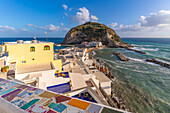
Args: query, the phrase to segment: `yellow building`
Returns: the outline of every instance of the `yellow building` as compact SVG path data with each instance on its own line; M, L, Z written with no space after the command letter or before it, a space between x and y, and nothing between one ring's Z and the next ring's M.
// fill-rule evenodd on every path
M41 63L45 63L52 62L53 60L53 43L49 42L39 42L38 44L38 42L34 40L35 41L27 41L25 42L19 41L15 43L7 43L5 44L5 48L6 52L8 52L9 57L9 61L10 63L15 62L17 62L18 67L20 65L36 64Z
M19 40L16 42L6 42L5 45L5 52L8 52L8 55L9 59L7 63L17 63L17 66L31 65L36 64L50 63L55 62L59 62L52 65L56 66L61 72L61 66L62 64L60 60L54 60L53 55L54 50L53 49L53 42L40 42L36 40L29 41L25 41Z

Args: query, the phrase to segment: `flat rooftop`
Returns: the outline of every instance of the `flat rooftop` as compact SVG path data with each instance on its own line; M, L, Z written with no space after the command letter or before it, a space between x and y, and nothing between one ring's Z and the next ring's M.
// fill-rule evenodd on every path
M100 82L110 82L111 81L104 73L100 72L96 72L94 73L93 73Z
M87 74L89 73L84 69L76 68L72 68L72 72L74 73Z
M87 84L86 84L84 79L80 73L70 73L70 77L72 85L72 88L73 90L85 87L87 87Z
M35 64L27 65L17 66L17 74L28 73L33 72L44 71L48 70L52 70L55 68L53 67L51 62L47 63Z
M24 41L19 43L17 42L3 42L7 45L14 45L21 44L19 45L24 44L54 44L54 42L48 42L38 41L33 43L32 41Z

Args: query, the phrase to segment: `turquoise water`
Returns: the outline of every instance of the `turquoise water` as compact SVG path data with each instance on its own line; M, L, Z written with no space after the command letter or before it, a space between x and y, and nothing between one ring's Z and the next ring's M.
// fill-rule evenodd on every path
M151 63L146 62L145 59L148 58L154 58L170 64L170 39L141 39L127 38L129 39L124 39L122 40L126 42L135 45L134 49L140 50L146 52L147 54L145 55L141 54L131 51L123 49L115 49L115 48L100 50L97 51L97 55L96 57L100 58L109 66L112 71L112 74L116 77L116 81L113 85L113 89L118 93L117 95L123 99L126 106L133 112L139 112L143 113L148 112L167 113L170 112L170 69ZM116 51L121 53L130 59L130 61L128 62L124 62L117 60L117 58L113 55L111 55L111 53Z

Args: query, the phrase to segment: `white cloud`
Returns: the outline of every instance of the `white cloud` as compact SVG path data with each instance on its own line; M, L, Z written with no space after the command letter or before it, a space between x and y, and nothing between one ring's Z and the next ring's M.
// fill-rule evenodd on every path
M66 11L68 8L68 6L64 4L62 6Z
M70 29L66 27L62 29L65 31L69 31Z
M60 30L60 26L56 26L52 24L48 25L47 24L44 28L49 31L59 31Z
M21 31L30 31L24 28L21 28Z
M65 23L60 23L61 26L65 25L63 24Z
M61 32L59 33L64 32L64 33L70 30L68 29L70 28L64 27L61 28L60 26L56 26L52 24L51 24L44 26L39 26L41 27L37 26L36 26L32 24L27 24L27 26L35 28L39 30L43 30L45 32L43 33L52 32ZM61 26L65 24L61 23Z
M74 8L69 8L69 12L70 11Z
M97 22L98 18L94 15L91 15L91 19L94 20L96 20Z
M119 27L119 28L123 28L123 24L122 23Z
M68 14L66 13L63 14L66 16L68 16Z
M117 26L118 24L117 23L113 23L108 26L112 28L113 28Z
M80 12L77 12L76 16L75 17L76 21L80 24L82 24L90 20L90 16L89 18L90 12L89 14L88 8L87 10L84 6L83 8L79 8Z
M27 24L27 26L31 27L42 30L51 31L59 31L60 30L60 26L56 26L52 24L47 25L43 27L42 26L38 27L40 26L31 25L33 24Z
M27 26L32 27L39 29L41 28L32 24L27 24Z
M143 28L139 25L141 24L131 25L125 25L124 27L122 23L117 29L116 27L116 30L124 32L134 31L138 31L142 29Z
M156 13L152 13L148 16L141 16L141 19L140 17L139 21L141 24L141 26L153 26L166 25L170 25L170 11L162 10L160 10L160 11Z
M79 8L79 12L76 13L76 16L71 17L71 21L73 22L77 22L79 24L84 24L86 22L90 21L90 18L92 20L96 20L97 22L98 18L94 15L90 15L90 14L89 10L85 7L81 7L83 8Z
M0 26L0 30L2 31L9 30L15 31L15 28L14 27L4 26Z
M128 36L129 35L134 36L132 35L139 36L154 36L152 37L157 36L159 37L164 36L169 36L170 34L169 29L170 31L170 10L161 10L155 13L150 13L149 16L141 16L139 20L138 19L139 23L132 25L123 25L123 24L116 28L114 29L117 31L121 34Z

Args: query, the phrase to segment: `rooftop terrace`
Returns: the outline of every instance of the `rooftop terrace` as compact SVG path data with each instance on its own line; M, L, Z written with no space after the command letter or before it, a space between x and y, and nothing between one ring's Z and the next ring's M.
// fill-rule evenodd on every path
M104 113L117 113L126 112L121 110L120 110L109 107L99 104L97 104L81 100L66 96L48 91L28 86L11 81L0 78L0 106L1 112L14 113L23 113L27 111L28 112L33 113L33 112L56 113L58 112L63 113L73 113L77 112Z
M53 67L52 63L48 62L50 63L33 64L27 65L17 66L17 73L19 74L33 72L42 71L51 70L55 68Z

